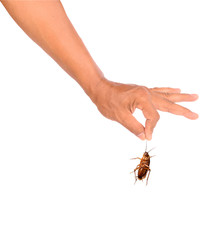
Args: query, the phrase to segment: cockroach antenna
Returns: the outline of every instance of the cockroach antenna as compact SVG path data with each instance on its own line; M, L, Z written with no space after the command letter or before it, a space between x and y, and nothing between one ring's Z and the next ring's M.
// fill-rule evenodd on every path
M146 142L145 152L147 152L147 139Z

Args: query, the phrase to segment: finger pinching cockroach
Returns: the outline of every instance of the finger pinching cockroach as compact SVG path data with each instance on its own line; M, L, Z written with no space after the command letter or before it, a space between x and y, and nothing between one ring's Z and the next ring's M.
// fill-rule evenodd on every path
M143 158L136 157L138 158L131 158L134 159L140 159L140 164L138 164L136 168L130 173L134 172L135 178L135 184L137 180L142 180L146 178L146 185L147 185L149 177L151 171L150 166L150 160L152 156L149 155L150 150L148 153L147 150L147 145L144 153L142 157ZM138 171L138 173L136 176L136 171Z

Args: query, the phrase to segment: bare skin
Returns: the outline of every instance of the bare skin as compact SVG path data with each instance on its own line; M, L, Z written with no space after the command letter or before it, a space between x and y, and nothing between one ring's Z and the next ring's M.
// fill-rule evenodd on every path
M113 82L107 79L92 58L78 34L68 18L62 5L59 0L27 0L23 1L7 0L1 0L2 3L10 15L29 37L39 45L46 52L73 78L78 82L85 92L96 105L98 109L104 116L121 124L138 137L143 140L147 139L151 140L153 131L159 119L159 115L158 110L168 112L173 114L180 115L192 120L197 119L198 115L188 109L176 104L176 102L191 101L197 101L198 95L194 94L185 94L181 93L180 89L172 88L146 88L148 87L129 84L124 84ZM136 108L141 109L146 119L145 126L138 122L132 114Z

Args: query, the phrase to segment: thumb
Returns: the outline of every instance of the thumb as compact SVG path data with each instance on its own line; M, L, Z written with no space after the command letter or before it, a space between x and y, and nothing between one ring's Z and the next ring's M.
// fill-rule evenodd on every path
M130 112L123 118L122 117L122 121L121 124L130 131L142 140L145 140L146 139L145 134L145 129L143 125L139 122L136 119Z

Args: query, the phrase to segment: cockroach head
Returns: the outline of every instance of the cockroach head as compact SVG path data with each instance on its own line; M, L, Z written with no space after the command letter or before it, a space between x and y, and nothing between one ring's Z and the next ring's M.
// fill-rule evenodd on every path
M150 157L149 156L148 152L144 152L144 156L146 157Z

